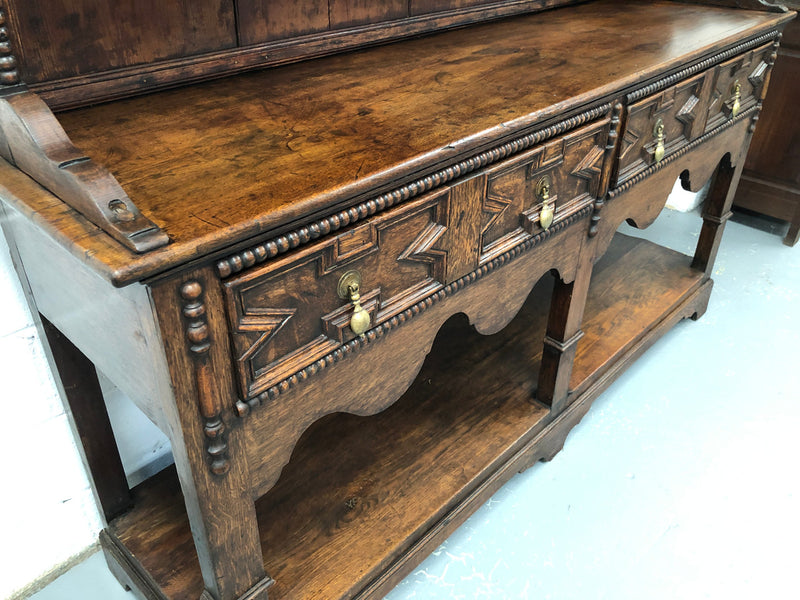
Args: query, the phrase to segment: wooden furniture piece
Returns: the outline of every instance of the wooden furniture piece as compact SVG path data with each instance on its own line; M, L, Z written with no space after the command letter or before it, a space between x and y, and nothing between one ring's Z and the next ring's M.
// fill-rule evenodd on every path
M143 599L377 598L386 592L516 471L553 456L594 399L624 368L678 320L703 315L710 294L713 263L785 24L795 15L761 2L500 2L237 2L134 3L114 8L74 2L6 2L0 44L3 89L0 107L0 186L6 235L36 302L83 441L108 523L100 538L112 570ZM176 466L128 491L91 365L103 371L169 436ZM695 191L713 176L694 258L614 234L626 219L643 228L655 219L677 177ZM410 38L349 53L337 52L402 37Z
M771 80L771 92L760 115L758 127L754 135L734 201L733 205L790 222L789 229L783 241L786 245L794 246L800 238L800 119L797 114L797 107L800 102L800 25L796 20L786 27ZM791 0L785 3L795 10L800 8L800 3Z

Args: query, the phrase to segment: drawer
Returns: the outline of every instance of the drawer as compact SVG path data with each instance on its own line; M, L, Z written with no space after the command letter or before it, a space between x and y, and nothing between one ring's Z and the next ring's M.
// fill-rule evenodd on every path
M659 160L668 157L703 135L723 125L737 115L753 107L760 97L769 68L766 60L774 48L771 43L738 56L669 87L662 91L630 104L627 108L621 138L620 156L616 172L615 187L623 183L657 162L657 154L661 154Z
M659 141L663 144L663 157L669 156L704 133L708 102L710 79L708 72L703 72L668 88L657 94L645 98L628 106L622 136L616 183L619 185L655 163Z
M746 110L756 105L760 98L770 69L768 59L775 50L773 44L770 43L725 62L715 67L713 77L714 81L709 102L705 130L710 131L721 125L732 117L734 112L734 106L737 100L739 104L737 114Z
M603 163L608 121L604 120L579 129L536 147L516 157L509 159L486 171L486 190L482 210L480 246L480 265L487 263L514 246L543 231L541 219L542 211L546 204L553 209L553 224L562 221L593 202L597 194ZM542 192L546 188L546 203Z
M439 243L445 232L450 188L445 188L386 212L340 234L318 242L231 279L224 284L236 366L243 396L249 400L331 352L355 336L348 328L353 304L340 298L337 289L340 278L349 270L358 270L362 275L360 304L369 314L373 325L382 322L439 289L445 279L445 254Z
M593 204L599 185L608 125L607 118L541 144L461 180L373 216L360 223L223 281L235 362L242 396L248 401L323 358L356 336L350 328L354 304L338 295L342 275L356 269L361 275L360 304L370 317L370 328L383 323L546 229L541 216L551 210L554 225ZM560 228L550 225L552 233Z

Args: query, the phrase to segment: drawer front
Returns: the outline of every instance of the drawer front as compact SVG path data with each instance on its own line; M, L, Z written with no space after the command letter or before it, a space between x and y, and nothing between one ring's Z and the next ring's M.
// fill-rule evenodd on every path
M708 102L710 80L708 72L704 72L668 88L661 92L632 104L628 107L622 137L617 179L617 184L623 183L656 162L659 139L659 126L664 157L674 153L704 133Z
M553 208L553 224L593 203L599 184L608 124L607 118L566 134L466 178L374 216L360 224L224 281L224 286L236 367L243 397L250 400L332 352L356 336L349 327L354 305L338 295L339 281L345 273L356 269L361 275L360 304L370 316L370 328L383 323L508 250L543 231L541 215L544 204ZM545 178L549 184L546 192L537 194L537 187Z
M603 163L608 121L604 120L582 128L529 150L486 171L486 190L483 201L480 241L480 265L488 262L509 249L542 231L541 215L545 204L553 208L553 223L558 223L593 202L598 192ZM545 181L548 185L547 202L543 200L541 190Z
M449 196L448 187L371 219L336 236L319 242L225 282L226 299L232 334L232 340L242 394L246 399L255 396L326 355L354 336L348 327L353 305L340 297L337 289L339 280L346 271L356 269L361 273L360 304L370 315L372 325L387 319L440 288L445 278L445 254L439 243L446 230Z
M713 75L714 81L708 106L708 111L705 130L709 131L721 125L733 116L735 104L738 98L738 112L742 112L754 106L760 99L770 69L768 61L770 54L774 52L774 46L770 43L725 62L714 68Z
M673 154L702 135L723 125L738 114L754 106L760 97L769 69L766 59L773 50L772 44L767 44L738 56L627 106L621 141L620 157L617 168L616 185L620 185L659 161Z

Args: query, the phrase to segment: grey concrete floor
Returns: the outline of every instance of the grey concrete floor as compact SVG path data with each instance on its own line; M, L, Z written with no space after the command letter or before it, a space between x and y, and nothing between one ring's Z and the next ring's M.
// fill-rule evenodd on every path
M800 558L800 434L800 247L791 249L780 244L786 225L768 219L738 215L727 227L714 272L715 285L707 314L697 322L683 321L660 340L605 392L569 436L562 452L551 463L539 464L514 478L388 595L388 600L448 598L593 599L634 600L678 599L800 598L795 568ZM36 600L131 600L109 573L101 556L96 554L32 597ZM665 211L654 225L639 234L689 254L697 241L700 216Z

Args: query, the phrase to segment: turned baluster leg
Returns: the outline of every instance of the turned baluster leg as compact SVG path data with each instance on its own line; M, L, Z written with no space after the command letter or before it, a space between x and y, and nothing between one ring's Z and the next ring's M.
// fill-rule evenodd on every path
M41 322L51 352L53 363L61 381L65 397L70 408L78 435L82 444L99 503L106 519L110 520L122 513L131 506L131 496L108 416L95 368L91 361L79 350L53 325L42 315Z
M558 413L565 407L569 390L569 383L578 341L583 334L580 328L583 316L592 268L592 261L585 261L578 270L574 281L566 283L558 275L555 278L538 382L537 400L551 407L551 412Z
M738 160L738 166L733 167L727 154L721 161L714 173L702 213L703 223L692 264L693 268L704 271L707 277L711 276L725 224L731 215L731 207L740 176L742 171L743 159Z
M272 581L265 573L242 430L233 410L235 399L228 352L228 337L222 295L218 282L210 269L203 269L158 284L151 289L167 354L167 360L175 392L174 403L166 403L165 412L170 424L173 451L206 589L203 600L234 600L243 596L250 600L267 600L267 589Z

